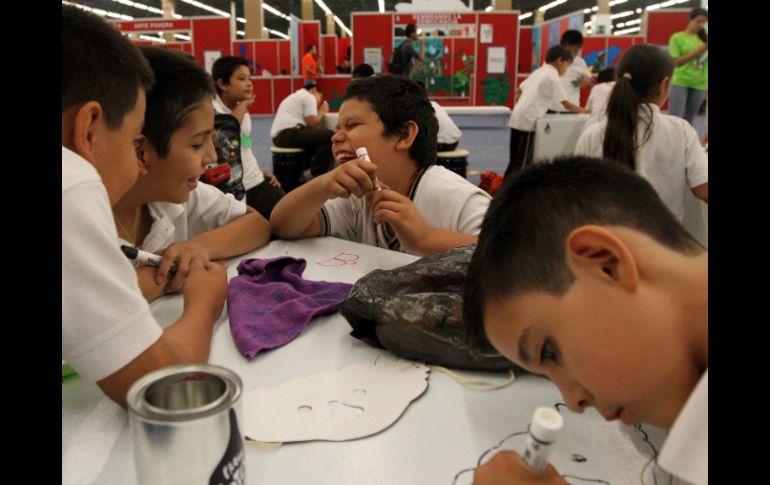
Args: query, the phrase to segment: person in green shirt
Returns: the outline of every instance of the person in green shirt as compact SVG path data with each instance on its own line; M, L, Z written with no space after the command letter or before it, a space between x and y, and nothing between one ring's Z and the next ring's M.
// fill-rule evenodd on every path
M690 13L689 22L685 30L672 35L669 40L669 53L675 62L675 66L669 103L668 114L683 118L692 124L694 118L706 95L708 87L708 39L704 27L708 19L707 11L702 8L694 8Z

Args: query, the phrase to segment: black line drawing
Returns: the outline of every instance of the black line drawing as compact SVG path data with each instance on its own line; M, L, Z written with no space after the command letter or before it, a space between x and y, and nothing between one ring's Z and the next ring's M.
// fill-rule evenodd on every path
M673 480L672 476L663 470L656 464L656 460L658 452L655 446L650 440L648 433L643 429L641 424L637 424L632 427L641 435L641 441L648 445L653 455L645 464L641 470L640 479L641 485L648 485L645 481L645 476L651 464L655 463L651 472L652 476L652 485L671 485ZM477 467L481 465L484 460L489 454L502 447L504 443L514 437L528 433L528 425L527 430L514 432L506 436L495 445L483 452L478 459L475 467L463 469L456 473L452 481L452 485L457 485L459 478L468 473L473 473ZM590 483L596 483L604 485L613 485L609 481L598 478L589 478L570 474L566 474L561 476L570 483L576 483L568 480ZM588 461L586 457L581 454L576 453L571 455L571 460L576 463L582 464ZM558 402L553 405L557 411L561 413L561 407L566 408L566 404L562 402ZM658 473L668 476L668 482L662 481L664 477L659 477Z

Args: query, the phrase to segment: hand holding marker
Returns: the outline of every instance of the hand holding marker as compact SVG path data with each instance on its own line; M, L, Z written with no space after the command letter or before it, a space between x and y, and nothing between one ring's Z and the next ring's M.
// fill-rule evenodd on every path
M121 245L121 249L123 252L129 259L138 261L144 264L159 267L162 260L162 257L158 255L125 245ZM168 273L173 275L176 271L176 263L173 263Z
M522 457L523 461L534 471L541 475L545 469L548 462L548 458L553 450L555 442L563 425L563 419L559 412L553 409L546 407L539 407L534 412L525 443L525 447Z
M364 147L358 147L355 152L358 157L362 160L366 161L370 163L373 163L369 157L367 149ZM381 187L375 175L373 182L374 186L375 186L374 190L377 191L381 190Z

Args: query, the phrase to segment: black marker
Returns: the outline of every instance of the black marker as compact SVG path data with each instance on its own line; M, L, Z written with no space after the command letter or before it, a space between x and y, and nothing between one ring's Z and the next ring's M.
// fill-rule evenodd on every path
M129 259L138 261L141 263L157 267L160 265L162 258L161 256L151 253L126 245L121 245L121 250ZM176 273L176 263L173 263L169 271L170 275Z

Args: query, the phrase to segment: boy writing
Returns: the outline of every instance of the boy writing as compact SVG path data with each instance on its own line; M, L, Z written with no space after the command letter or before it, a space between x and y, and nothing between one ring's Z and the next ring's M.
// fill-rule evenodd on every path
M214 129L214 109L210 100L215 88L208 75L196 62L177 52L154 47L142 47L141 51L149 62L155 77L155 84L147 96L147 107L143 132L144 138L137 148L140 164L140 175L137 181L113 208L119 236L131 245L164 256L159 267L143 266L136 269L140 287L148 300L179 291L184 285L191 259L196 258L205 264L211 259L222 259L245 253L265 244L270 238L270 224L255 210L213 186L197 182L206 165L217 160L212 137ZM178 268L173 276L168 270L174 262Z
M490 205L469 270L463 310L470 341L487 341L511 361L534 373L545 375L557 385L569 409L577 413L592 405L608 420L620 419L624 424L645 423L671 429L657 463L680 480L695 484L708 483L708 253L679 224L648 182L620 164L589 158L575 157L533 166L506 181ZM502 483L566 483L550 465L542 477L529 470L516 453L505 450L477 469L474 482L478 485Z
M271 220L274 232L279 236L288 239L319 236L333 236L417 255L427 255L474 242L490 200L490 195L442 166L435 165L438 123L429 100L416 82L400 76L383 75L358 79L348 85L339 114L338 127L332 139L332 148L338 167L287 194L274 209ZM366 148L371 161L359 158L355 151L362 147Z
M226 272L221 265L192 260L184 289L185 305L183 314L175 323L164 330L159 327L139 289L133 267L121 252L110 206L120 199L137 179L139 168L135 147L143 140L141 133L145 111L145 92L153 83L152 72L139 51L113 27L98 17L72 6L62 5L62 356L83 378L95 381L110 398L124 406L127 388L138 378L153 370L177 363L207 361L213 325L221 313L227 288Z
M517 92L517 101L512 112L508 125L511 129L509 156L509 163L505 172L505 176L519 170L531 160L534 146L534 135L537 119L545 115L550 104L555 101L559 103L569 111L577 113L588 113L590 112L569 101L559 77L564 74L572 61L572 54L564 47L556 45L548 49L545 63L531 74L521 85Z

